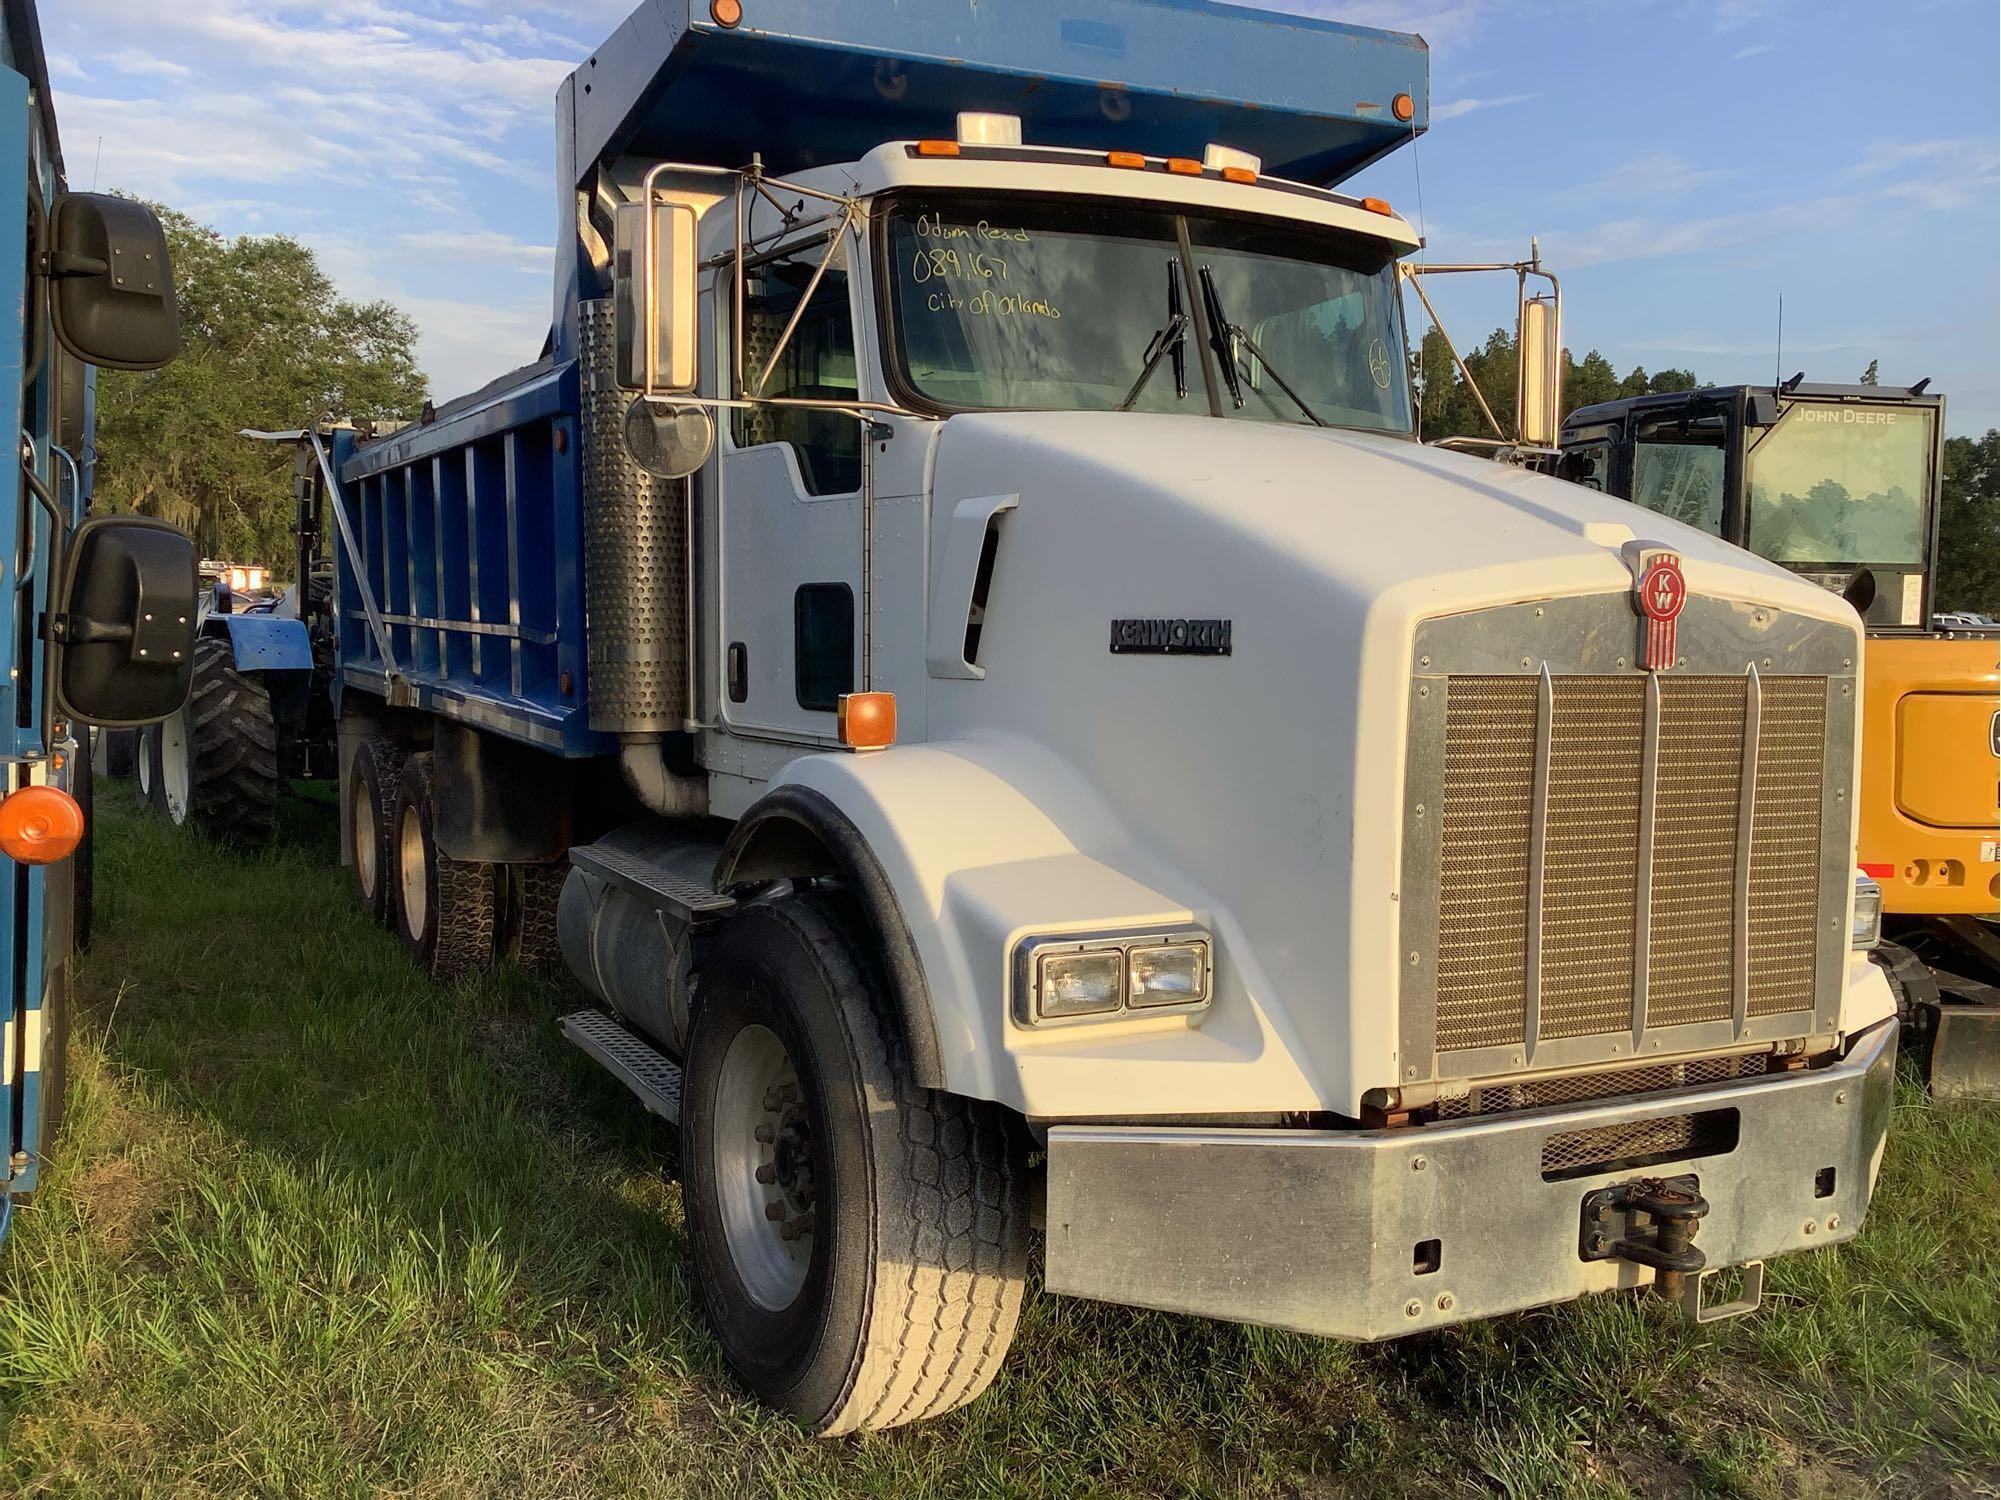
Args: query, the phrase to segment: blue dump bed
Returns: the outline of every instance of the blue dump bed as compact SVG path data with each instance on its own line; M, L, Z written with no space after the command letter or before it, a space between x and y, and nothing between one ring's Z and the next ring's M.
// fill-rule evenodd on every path
M439 410L435 420L370 443L340 431L332 453L358 555L338 547L341 682L573 757L613 750L617 732L682 724L678 709L638 723L605 707L617 663L652 650L645 637L617 639L609 626L585 638L593 609L632 632L632 610L589 605L615 567L621 521L593 521L581 364L581 309L607 292L577 222L579 189L617 162L669 160L738 168L758 156L773 173L859 158L885 141L951 135L960 110L1019 114L1027 143L1198 157L1212 141L1260 155L1268 172L1325 185L1352 173L1423 130L1428 114L1427 48L1414 36L1197 0L744 0L737 27L712 20L709 0L647 0L564 85L557 100L559 226L552 339L543 361ZM1411 97L1411 120L1395 119L1397 95ZM605 565L595 583L586 576L589 554Z
M767 167L780 172L857 158L883 141L949 134L958 110L990 110L1021 115L1028 143L1198 156L1216 141L1259 155L1274 174L1325 186L1351 174L1424 129L1428 116L1428 53L1417 36L1198 0L742 0L742 23L731 29L712 21L708 0L648 0L576 75L576 162L634 155L740 167L761 151ZM1391 103L1399 92L1414 100L1413 120L1397 121Z

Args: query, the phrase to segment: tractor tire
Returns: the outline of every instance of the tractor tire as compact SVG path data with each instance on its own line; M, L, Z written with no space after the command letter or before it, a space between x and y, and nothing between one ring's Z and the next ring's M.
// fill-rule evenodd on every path
M820 1434L880 1429L943 1414L975 1399L992 1382L1015 1332L1025 1285L1029 1210L1022 1158L1007 1114L996 1106L913 1085L901 1036L886 1022L880 968L847 901L828 893L808 891L747 906L727 920L706 957L689 1047L681 1130L684 1215L703 1304L734 1376L750 1391Z
M268 842L273 829L281 781L278 758L278 734L269 693L259 678L237 671L228 643L207 637L196 642L192 692L183 710L146 732L142 749L147 759L139 781L154 809L178 826L193 825L217 841L242 847L256 847Z
M557 914L561 893L570 869L567 860L501 867L508 895L508 916L502 948L503 955L530 972L549 972L560 966L562 955L557 926Z
M362 742L354 753L344 790L350 834L349 859L359 903L379 925L390 927L395 922L394 877L395 814L399 783L410 749L405 743L382 735Z
M495 865L450 859L438 850L435 839L435 797L432 759L428 751L408 755L401 772L394 808L394 901L397 935L415 962L436 981L448 982L489 969L495 954L497 886Z

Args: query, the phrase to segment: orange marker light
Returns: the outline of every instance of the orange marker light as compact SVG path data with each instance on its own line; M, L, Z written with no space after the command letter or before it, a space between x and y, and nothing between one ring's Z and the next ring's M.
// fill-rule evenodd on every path
M712 0L709 9L713 22L726 28L734 28L740 24L743 14L742 0Z
M925 157L957 157L960 153L960 144L954 140L931 139L919 141L916 148L918 155Z
M1407 93L1399 93L1393 99L1391 108L1394 116L1398 121L1408 123L1413 119L1415 110L1413 97Z
M1129 169L1145 169L1146 159L1141 153L1126 151L1112 151L1107 153L1106 160L1107 164L1114 167Z
M1364 197L1359 205L1368 211L1383 215L1393 215L1394 211L1389 202L1376 197Z
M19 863L29 865L53 864L69 857L79 845L85 829L84 816L79 804L69 793L50 786L28 786L16 791L0 802L0 849Z
M1223 167L1221 174L1224 180L1235 183L1254 185L1259 181L1259 174L1249 168L1234 166Z
M1169 158L1166 163L1168 171L1175 174L1198 176L1203 174L1204 170L1203 164L1198 160L1182 158Z
M894 743L897 731L897 713L894 693L868 692L840 695L837 705L837 730L840 741L845 747L856 750L881 749ZM0 814L4 814L4 805L0 805Z

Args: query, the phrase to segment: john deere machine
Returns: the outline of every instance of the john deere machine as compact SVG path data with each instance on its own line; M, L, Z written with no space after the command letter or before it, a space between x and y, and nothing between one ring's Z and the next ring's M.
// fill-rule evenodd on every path
M1560 437L1561 475L1718 535L1844 596L1865 621L1863 753L1858 859L1882 889L1885 940L1877 952L1912 1023L1936 1093L1995 1092L1997 1077L1997 806L2001 713L1996 684L2001 645L1995 627L1939 619L1933 599L1939 543L1944 399L1925 388L1807 384L1798 377L1777 386L1733 386L1645 396L1580 408L1567 418Z

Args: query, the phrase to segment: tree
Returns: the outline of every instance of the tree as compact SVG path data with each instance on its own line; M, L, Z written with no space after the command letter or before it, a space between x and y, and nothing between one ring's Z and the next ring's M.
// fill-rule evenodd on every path
M98 508L160 516L190 530L208 554L267 565L288 555L292 512L290 451L238 437L242 429L285 430L308 426L328 414L359 420L412 420L423 406L427 385L415 362L416 327L409 317L386 301L358 303L341 298L309 248L288 236L227 238L177 211L161 208L182 311L183 349L179 359L159 372L101 374L98 389Z
M1879 385L1879 361L1873 357L1860 378L1860 385L1874 387Z
M1934 608L1942 611L1965 610L1993 617L2001 590L2001 431L1990 428L1983 438L1950 437L1945 441L1940 518L1939 570L1936 582Z
M1421 339L1415 363L1420 380L1421 434L1428 442L1454 436L1493 439L1496 435L1455 365L1443 334L1431 325ZM1592 349L1579 361L1567 348L1562 354L1564 415L1585 406L1627 397L1697 388L1699 381L1692 371L1668 368L1653 373L1637 366L1622 380L1602 353ZM1466 364L1503 429L1512 434L1518 369L1514 334L1499 327L1479 346L1463 353Z

